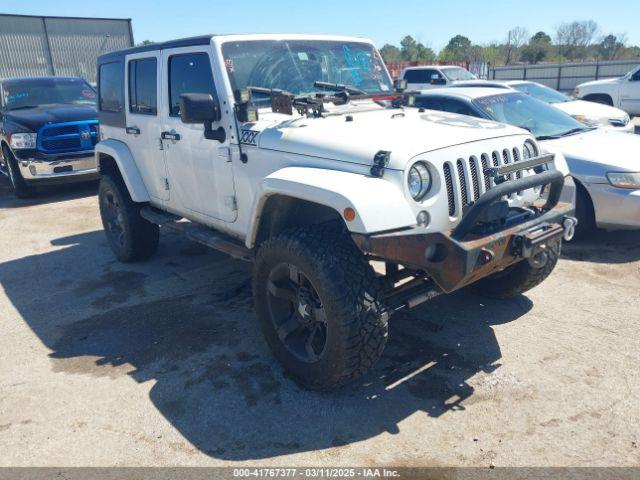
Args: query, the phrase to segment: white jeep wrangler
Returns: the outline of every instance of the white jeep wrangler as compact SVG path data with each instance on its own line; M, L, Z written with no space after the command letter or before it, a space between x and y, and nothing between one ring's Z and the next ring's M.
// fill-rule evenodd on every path
M518 295L543 281L555 267L563 237L570 237L575 223L571 205L559 201L564 178L553 166L553 155L540 155L535 140L524 130L484 120L404 106L413 96L393 84L377 50L370 41L351 37L296 35L228 35L190 38L111 53L98 58L101 140L95 151L101 178L99 206L106 235L116 256L125 262L149 258L157 249L160 226L184 231L190 238L253 263L253 291L256 313L270 347L289 374L305 387L326 389L342 385L367 371L381 354L387 342L389 314L474 283L483 294L500 297ZM371 265L379 260L378 273Z

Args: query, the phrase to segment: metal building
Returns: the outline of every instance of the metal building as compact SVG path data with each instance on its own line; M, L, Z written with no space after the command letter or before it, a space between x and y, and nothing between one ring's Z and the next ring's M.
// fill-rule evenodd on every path
M0 14L0 78L27 76L79 76L94 84L96 80L96 62L99 55L108 52L133 46L133 35L130 19L87 18L69 17L50 17L4 14Z

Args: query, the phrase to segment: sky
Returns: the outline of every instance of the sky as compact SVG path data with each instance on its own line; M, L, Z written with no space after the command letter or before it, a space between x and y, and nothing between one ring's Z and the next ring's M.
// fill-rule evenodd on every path
M12 13L38 15L122 18L131 18L135 43L145 40L159 41L210 33L314 33L353 35L371 38L380 47L386 43L398 44L407 33L437 51L446 45L449 39L456 34L466 35L475 43L485 43L504 40L509 29L520 25L532 34L542 29L551 35L559 24L576 20L597 20L602 34L615 33L626 33L630 44L640 45L640 0L631 0L616 8L602 0L545 0L525 1L489 0L405 0L393 2L380 0L358 1L317 0L313 1L296 0L179 0L125 0L88 1L84 0L21 0L13 3L6 0L0 6L0 13Z

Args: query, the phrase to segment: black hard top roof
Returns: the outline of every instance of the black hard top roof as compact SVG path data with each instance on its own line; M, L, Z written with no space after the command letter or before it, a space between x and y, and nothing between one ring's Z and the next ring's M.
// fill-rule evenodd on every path
M201 45L208 45L214 35L210 34L173 40L159 43L153 43L116 51L105 54L98 57L98 63L104 63L107 61L116 59L127 55L149 51L153 51L172 48Z

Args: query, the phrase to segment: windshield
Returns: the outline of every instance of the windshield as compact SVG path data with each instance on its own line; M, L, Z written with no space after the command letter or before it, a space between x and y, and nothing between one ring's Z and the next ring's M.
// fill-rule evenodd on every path
M79 104L96 106L96 93L90 85L80 78L33 78L31 79L9 80L2 83L5 109L10 110L53 104Z
M556 137L579 131L585 131L590 129L560 110L530 96L520 93L505 93L476 99L475 103L495 121L514 125L529 130L534 136L543 138Z
M285 90L296 95L302 95L327 91L314 86L314 82L318 81L350 85L368 93L387 92L392 91L392 82L378 53L373 46L367 43L317 40L257 40L251 41L228 42L221 46L226 68L234 90L240 90L249 86Z
M514 84L512 87L537 99L550 104L567 102L572 100L572 99L561 93L553 89L546 86L534 83L524 83L520 84Z
M442 68L441 70L443 74L448 80L453 81L458 81L475 80L476 78L475 76L465 69L460 67L456 67L452 68Z

